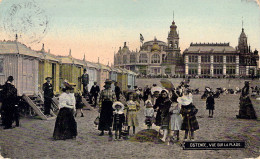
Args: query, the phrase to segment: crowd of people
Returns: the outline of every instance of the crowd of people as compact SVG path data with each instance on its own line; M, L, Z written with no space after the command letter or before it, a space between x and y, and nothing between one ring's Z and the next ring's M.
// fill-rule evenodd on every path
M136 86L132 90L129 84L127 91L121 91L120 87L115 83L115 89L112 90L111 85L114 81L108 80L105 81L104 89L101 91L96 81L88 93L87 88L88 81L82 80L84 84L83 96L80 91L75 92L74 88L75 84L64 81L62 89L63 93L59 95L59 109L55 124L53 135L54 140L74 139L77 135L77 124L75 117L79 114L84 117L82 109L84 105L82 100L87 94L89 97L89 101L95 108L98 107L99 115L97 125L100 132L99 136L103 136L108 130L109 140L113 140L113 131L115 136L114 140L121 140L123 136L127 138L130 136L130 130L132 127L132 134L136 134L136 129L139 125L138 112L141 108L140 106L143 101L144 105L144 122L147 126L147 129L152 129L153 125L160 126L159 133L162 129L162 142L171 141L180 141L180 130L184 131L184 140L195 140L195 131L199 129L199 124L196 118L198 110L193 102L193 95L194 91L189 86L189 80L185 80L176 87L164 88L160 87L155 84L151 87L147 86L143 89ZM12 128L13 122L16 122L16 126L19 126L19 114L17 108L19 104L19 99L17 96L17 90L12 83L14 80L12 76L9 76L6 82L2 87L1 96L1 118L4 129ZM241 90L240 103L240 109L237 118L256 119L256 114L249 96L250 89L248 80L245 85ZM44 114L51 117L51 100L53 96L53 89L50 81L52 77L47 77L43 86L44 96ZM215 106L215 99L221 94L217 94L209 88L205 88L205 93L201 96L206 99L206 109L209 110L209 118L213 118ZM224 93L220 91L219 93Z

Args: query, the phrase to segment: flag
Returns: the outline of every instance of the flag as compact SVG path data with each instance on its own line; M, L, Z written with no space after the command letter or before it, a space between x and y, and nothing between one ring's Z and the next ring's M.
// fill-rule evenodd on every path
M141 33L140 34L140 42L143 42L144 40L144 39Z

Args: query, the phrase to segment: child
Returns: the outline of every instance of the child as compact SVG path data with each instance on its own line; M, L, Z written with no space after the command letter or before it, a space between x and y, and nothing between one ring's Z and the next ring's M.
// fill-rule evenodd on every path
M129 92L127 96L128 96L126 104L127 114L127 121L128 129L128 133L129 135L130 127L131 125L133 128L133 134L135 134L135 127L139 125L137 117L137 112L140 108L139 103L137 101L133 101L134 97L133 99L133 92Z
M172 104L169 111L171 115L170 126L172 131L174 131L174 137L176 134L176 138L178 142L179 140L179 131L181 128L182 122L182 118L180 114L180 110L181 110L180 104L177 103L177 99L173 101L172 100ZM173 137L172 139L174 139Z
M212 118L213 118L213 113L215 101L214 100L213 94L214 93L210 92L207 98L206 103L206 109L210 110L209 111L209 116L207 117Z
M145 120L145 124L147 125L147 129L150 129L153 123L154 119L154 111L152 103L150 100L146 100L145 103L146 108L145 111L145 115L146 119Z
M122 125L124 124L125 120L125 116L123 110L124 109L124 105L120 102L115 102L112 107L114 107L112 108L116 110L113 113L113 129L115 132L115 140L117 140L118 133L119 131L119 139L121 139Z
M180 97L177 99L178 103L182 105L180 112L183 118L183 122L181 128L181 130L185 130L184 142L186 140L189 134L190 140L194 140L194 131L199 129L199 125L197 119L196 120L196 115L198 111L194 105L192 103L192 96L189 96L187 91L184 91L184 95L181 97Z
M76 110L75 117L76 117L78 112L80 111L81 115L81 117L84 117L83 111L82 111L84 104L82 101L82 96L80 91L79 89L77 93L75 93L76 105Z

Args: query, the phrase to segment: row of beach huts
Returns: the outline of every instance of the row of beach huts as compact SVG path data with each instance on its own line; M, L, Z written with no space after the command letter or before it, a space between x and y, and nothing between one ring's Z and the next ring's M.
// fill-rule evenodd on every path
M104 83L107 78L113 81L117 81L119 86L123 90L127 90L127 85L131 85L131 89L134 87L137 74L131 71L124 69L119 68L115 68L99 63L95 63L84 60L86 59L80 60L72 57L70 49L68 56L57 56L47 51L44 50L44 43L41 51L35 51L23 44L16 40L14 41L0 41L0 85L4 84L8 76L14 76L14 84L18 90L18 96L27 95L37 95L41 92L43 83L45 83L45 77L52 77L52 81L54 89L54 94L60 94L62 85L65 79L69 82L75 83L77 90L83 91L83 87L81 81L81 77L85 68L89 76L89 83L88 87L89 91L95 80L102 90Z

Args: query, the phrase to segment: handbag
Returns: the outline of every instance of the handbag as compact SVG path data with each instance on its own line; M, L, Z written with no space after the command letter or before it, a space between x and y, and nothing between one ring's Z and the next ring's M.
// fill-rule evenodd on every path
M98 115L94 121L94 124L96 125L100 125L99 124L100 117Z

